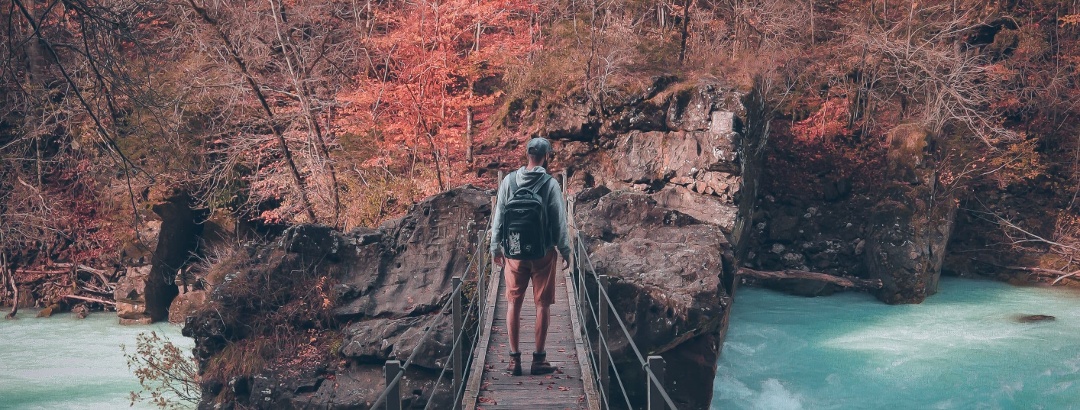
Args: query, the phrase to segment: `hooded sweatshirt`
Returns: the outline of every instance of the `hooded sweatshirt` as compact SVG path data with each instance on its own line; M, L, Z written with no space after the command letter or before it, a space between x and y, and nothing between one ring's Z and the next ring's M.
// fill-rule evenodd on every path
M564 259L568 258L570 251L567 226L566 211L560 187L555 178L551 178L543 188L537 190L538 194L546 200L546 207L549 233L548 238L553 247L557 248L560 254ZM493 255L502 255L501 240L502 215L506 204L512 194L510 190L510 178L515 178L516 186L520 187L529 186L548 172L540 165L529 170L524 166L508 175L501 181L498 191L497 201L491 226L491 245L490 250Z

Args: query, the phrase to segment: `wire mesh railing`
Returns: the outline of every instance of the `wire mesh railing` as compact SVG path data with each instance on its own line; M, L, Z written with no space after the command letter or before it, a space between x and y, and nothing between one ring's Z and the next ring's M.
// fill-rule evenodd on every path
M574 199L567 197L568 222L573 233L573 283L575 294L582 300L578 305L581 329L577 329L589 347L586 351L593 372L603 409L612 408L612 401L620 399L629 410L633 408L630 390L641 386L628 386L617 366L611 347L610 329L612 317L638 363L645 374L647 391L646 408L650 410L657 409L678 409L664 386L666 369L664 359L656 355L644 355L638 346L608 292L608 275L599 275L585 245L584 235L580 231L574 216ZM613 397L611 382L612 374L620 396ZM589 282L593 284L594 290L590 289Z

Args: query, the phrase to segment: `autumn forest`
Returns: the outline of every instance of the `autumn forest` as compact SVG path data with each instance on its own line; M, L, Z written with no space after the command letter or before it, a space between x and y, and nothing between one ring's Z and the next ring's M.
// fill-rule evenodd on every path
M182 193L203 218L264 233L285 225L314 222L344 229L374 225L398 215L421 198L465 183L492 187L495 169L517 166L518 145L531 136L548 135L560 106L587 105L600 124L612 109L667 75L683 83L714 77L742 90L758 90L766 103L769 167L777 175L792 175L767 187L774 191L811 192L798 175L828 172L851 181L857 192L873 192L876 171L931 157L937 181L961 203L987 217L983 229L1009 249L1037 250L1042 255L1022 262L1055 278L1074 271L1080 225L1075 200L1080 190L1080 2L1040 0L971 1L829 0L493 0L389 1L383 0L267 1L7 0L0 7L0 245L4 269L4 304L20 284L36 282L35 297L43 307L68 294L72 283L43 280L43 275L72 266L89 267L76 278L88 298L110 282L85 273L114 272L142 249L152 204ZM1025 194L1048 198L1043 208L1024 207ZM554 140L587 140L589 135L553 136ZM977 194L1003 191L992 200Z

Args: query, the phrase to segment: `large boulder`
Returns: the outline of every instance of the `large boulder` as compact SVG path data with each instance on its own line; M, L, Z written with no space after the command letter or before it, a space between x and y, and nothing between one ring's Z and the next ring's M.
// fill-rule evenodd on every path
M614 190L629 190L651 194L664 207L677 210L698 219L721 227L734 243L744 234L735 227L748 221L755 201L758 170L762 159L757 144L763 132L760 110L747 109L743 100L755 97L756 93L745 94L713 80L684 82L672 77L657 77L649 88L620 106L610 107L614 114L600 129L591 145L565 139L556 164L567 164L570 188L575 191L602 185Z
M140 267L129 267L126 274L118 280L114 292L114 299L116 303L116 309L120 324L148 324L152 322L152 318L147 311L146 294L147 285L156 286L160 285L153 281L150 274L152 266L144 266Z
M214 376L204 380L201 408L232 404L261 408L318 408L345 409L370 407L383 390L383 363L389 359L407 360L419 346L404 382L402 401L407 405L427 402L439 371L449 358L453 334L449 316L438 311L450 298L453 276L466 276L471 257L480 245L480 233L486 225L491 211L491 192L466 186L439 194L414 205L406 216L386 223L377 229L360 228L345 234L323 226L305 225L289 228L278 240L249 248L247 255L226 269L233 272L211 292L208 305L187 320L184 333L194 338L200 367ZM216 363L227 359L242 347L255 351L263 340L297 340L305 341L283 353L270 356L259 370L218 375ZM443 389L433 401L442 408L451 401ZM266 286L251 288L261 280ZM312 315L311 310L326 312Z
M875 293L879 299L890 304L922 302L927 297L936 293L945 255L945 249L951 234L957 210L957 202L947 197L934 198L931 186L915 186L892 190L892 198L883 199L873 210L865 254L869 277L883 280L883 288Z
M575 206L575 215L597 273L611 277L609 293L638 348L664 357L669 369L666 387L680 408L704 409L709 407L718 356L731 302L731 289L726 289L721 278L734 274L734 256L729 243L719 226L701 221L682 212L661 206L647 194L624 191L607 192L605 187L582 192ZM611 332L613 356L626 383L644 383L639 364L622 332L616 326ZM644 402L643 391L630 391L633 401Z
M657 77L651 86L621 105L607 107L610 113L590 144L564 138L555 164L567 164L569 190L578 192L576 216L600 273L612 275L611 291L640 348L664 355L670 369L668 387L682 408L701 409L709 408L716 363L735 286L736 265L746 252L753 219L764 152L761 148L767 128L766 108L759 92L742 93L711 78L685 82L673 77ZM622 376L641 381L643 376L624 340L614 340ZM639 404L644 402L644 391L634 391L632 399Z

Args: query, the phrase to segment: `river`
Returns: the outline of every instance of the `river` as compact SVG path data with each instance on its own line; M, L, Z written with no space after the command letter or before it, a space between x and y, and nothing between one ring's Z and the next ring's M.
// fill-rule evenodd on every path
M50 318L36 318L37 310L20 309L17 320L0 320L0 409L93 409L156 408L146 403L139 403L130 408L130 392L141 390L138 380L128 368L121 345L127 345L129 352L134 350L137 336L142 332L154 331L167 337L186 352L190 351L194 341L181 336L179 326L166 323L143 326L120 326L115 313L93 313L84 319L76 319L69 313L57 314Z
M753 288L739 288L714 386L713 409L1080 409L1080 292L1055 288L1016 287L996 282L943 277L938 293L919 305L887 306L864 294L840 294L828 297L804 298ZM1017 319L1024 314L1052 315L1056 320L1023 323Z
M918 409L1080 409L1080 295L1075 291L1041 288L1019 288L996 282L943 278L939 292L920 305L887 306L864 294L843 294L818 298L802 298L754 288L740 288L715 381L713 409L857 409L861 408ZM0 320L0 409L81 409L128 408L130 392L141 388L128 368L120 345L132 348L139 332L157 331L188 350L193 342L181 336L179 326L164 323L147 326L120 326L112 313L96 313L81 321L65 314L39 319L32 310L20 310L19 320ZM1055 315L1054 321L1023 323L1016 319L1021 314ZM153 408L139 403L134 408Z

